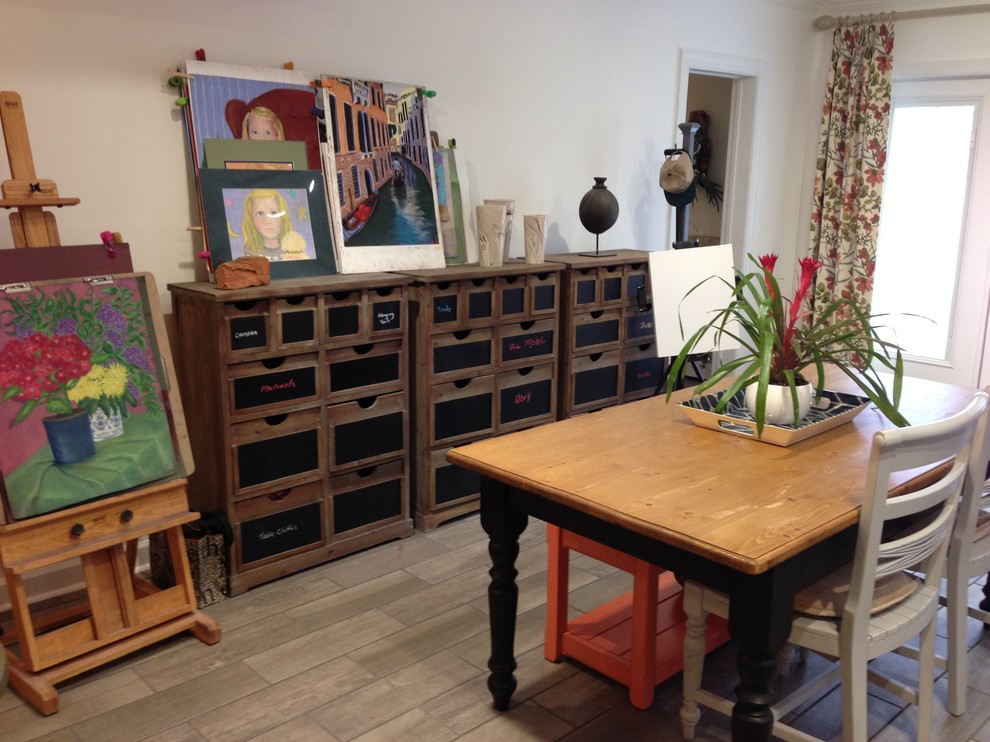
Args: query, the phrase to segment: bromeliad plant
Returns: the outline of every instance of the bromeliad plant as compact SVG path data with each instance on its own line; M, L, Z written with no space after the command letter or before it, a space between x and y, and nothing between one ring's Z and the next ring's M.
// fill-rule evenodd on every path
M794 426L798 424L797 387L810 383L802 372L813 365L818 372L814 399L820 400L824 390L824 366L829 363L848 376L891 422L898 426L908 426L908 422L898 410L904 369L901 348L880 338L869 314L848 298L835 299L815 319L804 303L821 261L811 258L801 259L801 278L793 299L784 299L773 272L777 258L776 254L766 254L757 259L749 256L759 267L758 271L744 273L738 269L730 303L690 337L672 364L670 378L679 379L685 364L706 333L713 331L717 345L721 334L733 338L744 348L743 354L725 363L708 379L694 387L695 394L703 393L728 377L737 375L718 402L714 412L721 412L736 393L752 384L757 384L755 417L758 435L762 434L768 387L772 385L788 386L795 409ZM890 394L880 375L884 370L893 374ZM667 392L668 402L673 389L672 383Z

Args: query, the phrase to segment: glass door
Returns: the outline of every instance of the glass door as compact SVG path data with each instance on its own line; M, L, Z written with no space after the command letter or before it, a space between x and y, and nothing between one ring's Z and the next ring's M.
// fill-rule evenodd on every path
M874 282L873 314L883 314L884 336L904 348L907 375L970 386L990 384L985 353L988 310L990 302L990 164L990 79L968 79L895 83L890 141Z

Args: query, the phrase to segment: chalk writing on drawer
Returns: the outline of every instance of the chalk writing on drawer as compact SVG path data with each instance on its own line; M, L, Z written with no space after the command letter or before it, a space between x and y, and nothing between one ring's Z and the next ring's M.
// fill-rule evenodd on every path
M333 497L334 533L337 534L402 514L402 479L398 478L349 492L338 494Z
M233 382L234 390L234 409L238 410L311 397L316 395L316 368L308 367L237 379Z
M434 302L433 319L434 323L452 322L457 320L457 295L448 295L434 297Z
M240 524L242 562L246 564L321 541L321 520L320 503L313 503L308 505L244 522Z
M338 337L358 334L359 330L359 307L356 305L345 305L347 306L333 307L327 311L328 333L330 337Z
M437 504L449 502L460 498L480 494L480 475L476 473L455 465L447 464L436 469L435 476L435 500Z
M287 312L281 314L282 332L282 343L294 343L311 341L315 340L314 310L301 311Z
M242 350L261 347L267 347L266 316L258 316L231 318L230 323L230 344L231 350Z
M333 433L334 439L334 463L338 466L348 463L394 453L401 453L404 449L404 418L401 411L336 426Z
M552 354L554 330L546 330L541 332L537 332L502 338L502 361L508 361Z
M238 445L238 469L241 488L272 481L286 477L319 469L319 454L318 435L316 430L307 430L296 433Z
M533 418L549 414L551 409L551 402L550 397L552 385L550 379L508 388L500 390L500 423L504 424L529 418Z
M652 312L646 312L632 315L627 318L627 338L653 337L655 331L654 324L654 317Z
M377 302L373 304L372 310L373 331L380 332L401 328L400 301L388 301L386 302Z
M649 388L655 388L659 380L660 366L660 359L656 357L650 357L627 362L625 366L624 389L626 393L639 391Z

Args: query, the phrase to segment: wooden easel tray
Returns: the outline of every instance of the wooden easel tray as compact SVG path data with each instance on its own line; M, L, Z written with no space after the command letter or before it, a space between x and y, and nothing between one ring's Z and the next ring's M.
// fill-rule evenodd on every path
M745 407L743 390L733 396L722 413L715 413L714 409L723 393L694 397L679 404L695 425L754 439L785 447L849 422L871 403L868 398L850 394L825 390L820 402L812 405L812 409L797 427L765 424L762 435L758 438L756 421Z

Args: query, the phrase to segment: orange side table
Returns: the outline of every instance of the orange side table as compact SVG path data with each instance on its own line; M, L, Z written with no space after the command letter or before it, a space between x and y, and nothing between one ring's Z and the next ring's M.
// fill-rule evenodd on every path
M547 525L548 557L548 579L545 657L555 662L567 656L629 687L630 703L641 710L652 706L655 686L683 669L684 614L682 608L682 590L673 573L553 525ZM633 575L633 590L568 622L569 550L579 552ZM707 652L729 640L727 623L722 619L710 615L707 630Z

